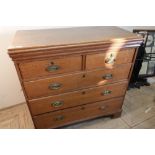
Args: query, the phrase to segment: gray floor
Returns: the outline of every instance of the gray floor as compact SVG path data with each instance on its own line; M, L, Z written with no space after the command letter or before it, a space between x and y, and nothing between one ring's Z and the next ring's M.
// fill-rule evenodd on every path
M64 128L69 129L129 129L133 128L138 129L155 129L155 83L154 83L149 87L143 87L140 89L132 89L129 91L127 93L124 104L123 109L122 117L121 117L117 119L112 119L108 117L106 117L80 123L66 127Z

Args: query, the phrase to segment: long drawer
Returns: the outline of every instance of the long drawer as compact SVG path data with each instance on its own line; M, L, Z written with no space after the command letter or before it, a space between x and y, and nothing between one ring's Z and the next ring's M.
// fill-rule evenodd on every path
M88 70L96 68L102 68L100 67L111 68L115 66L115 65L122 64L130 63L134 60L133 59L135 53L135 49L131 48L132 49L126 49L119 51L110 51L98 54L87 55L86 60L86 69Z
M36 61L28 62L24 62L19 64L19 66L21 73L23 79L25 80L29 80L42 77L47 76L58 74L73 72L80 71L82 67L82 56L76 56L72 57L71 56L62 58L54 59L49 58L49 60Z
M59 95L57 95L45 98L39 99L37 99L29 101L29 106L31 110L32 115L36 115L52 111L54 111L67 108L76 106L84 104L91 103L103 100L110 99L110 98L123 96L125 94L128 82L126 81L118 83L103 86L86 89L80 90L82 91L77 91Z
M121 111L122 106L123 102L123 98L118 98L116 99L109 100L107 101L102 101L94 103L76 107L58 111L45 114L38 116L33 117L34 122L36 127L39 128L55 128L73 123L79 121L77 122L98 117L115 113Z
M59 76L46 79L43 79L35 81L28 82L24 82L24 86L27 93L28 98L31 99L32 99L44 96L54 95L67 92L70 91L82 88L84 88L97 85L98 86L99 86L111 83L117 81L125 79L128 79L129 71L130 73L131 64L127 64L123 65L119 65L115 67L112 69L102 69L91 71L86 72L82 72L75 74L71 74L63 76Z

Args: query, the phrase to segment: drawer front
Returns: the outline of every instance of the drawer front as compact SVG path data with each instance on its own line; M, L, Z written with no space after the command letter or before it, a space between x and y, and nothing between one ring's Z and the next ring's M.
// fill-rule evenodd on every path
M84 88L97 85L99 86L107 84L112 82L121 80L126 79L128 79L129 71L130 73L131 64L127 64L123 65L120 65L112 69L101 69L88 72L84 72L80 73L67 75L63 76L56 77L40 80L29 82L25 82L24 84L27 94L28 98L31 99L40 97L44 96L55 95L61 93L66 93L64 92L75 90L80 88Z
M40 77L52 75L65 73L69 72L73 72L81 70L82 62L82 58L81 56L78 56L74 57L68 57L57 59L52 59L41 61L36 61L23 63L19 64L19 67L21 72L22 78L26 80L38 78Z
M106 101L103 101L85 105L67 109L59 111L49 113L38 116L35 116L33 119L36 127L39 128L54 128L58 127L72 123L79 121L90 119L101 116L106 115L112 114L121 110L123 102L123 98L119 98L110 100Z
M79 85L83 85L80 87L84 86L84 87L92 85L100 86L108 84L115 82L119 82L117 81L128 79L132 64L131 66L130 62L129 64L125 64L116 66L114 68L108 69L100 69L93 71L87 71L86 74L83 74L83 78L84 79L80 80Z
M80 90L82 91L77 91L69 93L53 96L46 98L38 99L29 101L29 106L31 110L32 114L32 115L36 115L41 114L47 112L54 111L67 108L76 106L80 105L94 102L109 99L115 97L125 96L123 95L125 94L128 82L125 81L125 82L118 83L97 87L86 89Z
M103 53L99 54L87 55L86 62L86 68L87 70L95 68L99 68L103 67L110 68L114 67L116 65L121 64L130 63L134 60L133 59L135 53L135 49L125 49L127 50L123 50L118 52L113 51L115 52L111 52Z

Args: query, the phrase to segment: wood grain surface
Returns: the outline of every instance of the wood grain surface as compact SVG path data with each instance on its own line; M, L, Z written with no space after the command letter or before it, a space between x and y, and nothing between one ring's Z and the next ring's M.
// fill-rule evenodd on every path
M122 110L122 105L136 56L137 47L139 47L143 40L143 38L134 34L116 27L106 27L83 27L43 30L18 31L16 34L12 44L8 50L11 57L15 64L22 87L36 128L46 128L53 127L53 128L83 120L94 118L99 116L110 115L114 117L120 117ZM62 112L63 110L66 118L65 121L62 116L56 116L58 120L64 120L63 124L58 121L53 121L54 115ZM95 102L103 101L103 113L98 109L100 104ZM104 104L109 105L106 113L104 110ZM120 96L122 101L118 103L117 101ZM110 104L106 103L108 100L112 100Z
M112 69L108 69L102 68L104 69L95 70L84 72L69 74L42 79L33 81L25 82L24 83L24 87L27 93L28 98L31 99L52 95L54 95L64 93L71 91L78 90L89 87L106 85L112 83L117 82L123 80L128 80L129 75L131 67L131 64L127 64L123 65L119 65L115 67ZM56 85L61 86L56 89L53 89L55 88L54 85ZM52 85L53 87L52 89L51 87Z
M63 94L47 97L48 98L37 99L29 101L29 105L32 113L34 115L41 114L46 112L59 110L62 109L76 106L84 104L92 103L98 101L105 100L116 97L124 96L126 91L127 85L127 81L124 82L116 83L115 84L107 85L99 87L93 87L88 89L84 89L79 91L71 92ZM62 105L58 107L54 107L53 104L55 102L60 102L64 103ZM108 94L105 94L104 95L105 91L112 91Z
M66 125L74 122L81 121L98 117L105 115L108 115L121 111L122 104L123 102L123 98L118 98L116 99L115 99L107 101L103 101L85 105L72 108L60 111L44 114L43 115L34 117L34 121L37 128L54 128Z

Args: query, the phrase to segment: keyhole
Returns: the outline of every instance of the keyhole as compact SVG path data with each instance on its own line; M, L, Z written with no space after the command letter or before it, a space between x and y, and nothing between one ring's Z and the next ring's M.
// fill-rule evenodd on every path
M83 95L87 93L85 92L84 90L82 93Z
M50 62L51 65L54 65L54 62Z
M85 107L81 107L81 110L85 110Z
M83 78L87 77L85 76L87 75L83 74Z

